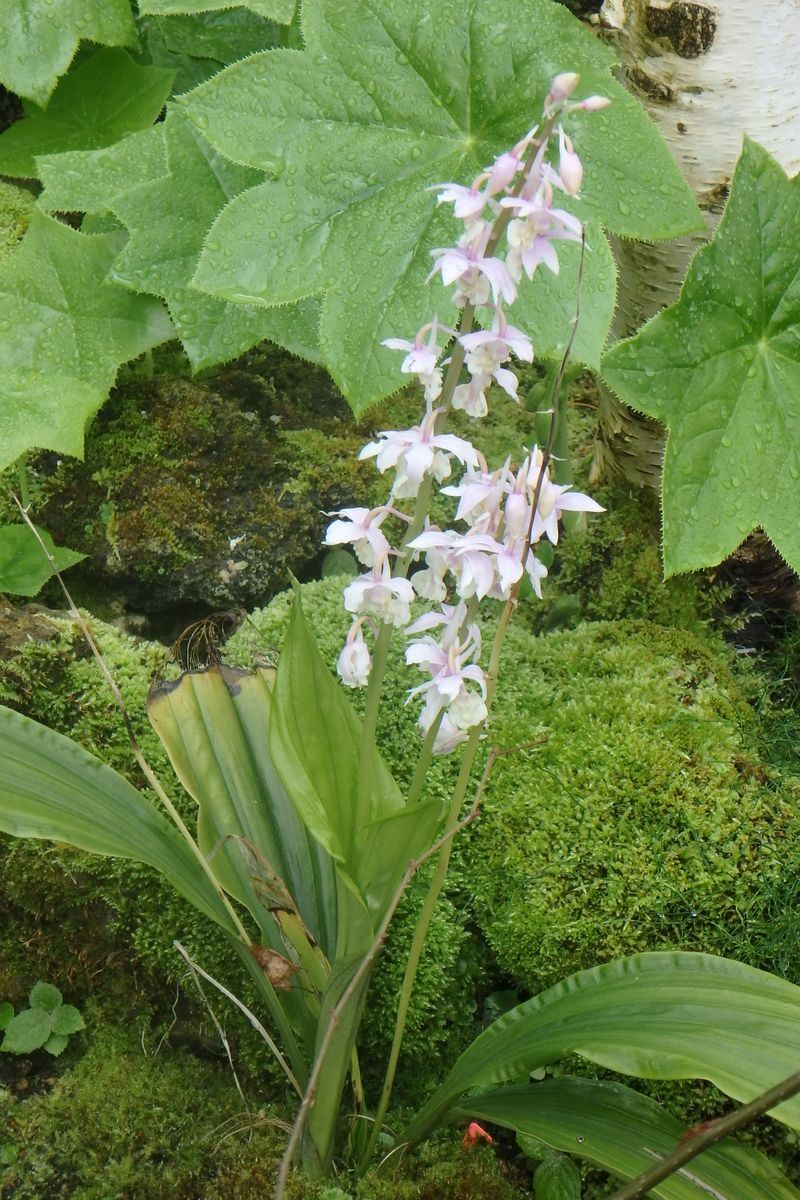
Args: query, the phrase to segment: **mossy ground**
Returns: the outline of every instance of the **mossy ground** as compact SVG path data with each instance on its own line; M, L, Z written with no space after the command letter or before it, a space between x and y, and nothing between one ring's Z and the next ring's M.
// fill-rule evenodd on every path
M110 1026L107 1014L91 1010L83 1055L50 1091L21 1102L0 1088L0 1197L4 1200L165 1200L254 1200L271 1194L291 1114L282 1099L245 1108L225 1064L165 1045L143 1041L135 1027ZM520 1195L491 1153L464 1154L460 1146L461 1132L455 1128L427 1147L397 1175L366 1179L353 1188L345 1177L339 1182L355 1200L510 1200ZM326 1188L295 1175L290 1179L286 1200L318 1200Z

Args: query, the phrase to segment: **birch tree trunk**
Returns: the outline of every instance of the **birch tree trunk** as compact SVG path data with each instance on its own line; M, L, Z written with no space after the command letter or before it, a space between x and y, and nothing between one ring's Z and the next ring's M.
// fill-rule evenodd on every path
M619 266L619 300L613 332L616 337L626 336L676 298L691 254L718 223L745 132L768 150L791 176L800 171L800 0L604 0L599 22L619 55L623 83L638 98L658 126L695 195L705 218L706 235L653 244L617 240L615 247ZM658 484L663 448L662 427L629 411L604 389L601 404L601 441L599 469L620 472L632 482Z

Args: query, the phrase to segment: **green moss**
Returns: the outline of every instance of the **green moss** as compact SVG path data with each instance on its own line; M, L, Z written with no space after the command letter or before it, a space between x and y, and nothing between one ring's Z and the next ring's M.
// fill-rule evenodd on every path
M460 907L486 935L502 971L533 992L573 971L622 954L668 946L722 953L800 978L800 961L793 943L780 951L765 938L776 896L796 867L798 782L762 766L757 719L730 664L730 653L721 639L642 621L585 624L574 630L536 638L520 623L511 626L505 648L491 741L509 749L545 735L547 743L513 753L497 762L485 793L482 817L457 849L453 883ZM408 778L418 740L413 707L405 707L405 688L415 681L394 648L379 733L386 758L400 780ZM340 600L341 580L307 585L303 599L324 656L333 663L348 625ZM237 635L237 645L279 644L288 611L289 597L280 597ZM446 797L453 782L454 759L439 759L429 776L429 793Z
M0 1173L0 1194L19 1200L143 1200L252 1200L272 1194L291 1113L280 1100L245 1112L226 1065L203 1061L170 1045L146 1046L135 1028L113 1028L102 1023L103 1014L93 1014L99 1021L83 1059L57 1082L52 1091L20 1102L0 1091L0 1120L3 1126L2 1144L16 1148L17 1161ZM424 1147L397 1173L351 1185L345 1177L338 1182L357 1200L513 1200L521 1193L505 1177L493 1152L464 1153L460 1147L461 1131L454 1129ZM317 1200L326 1186L292 1174L286 1200Z
M35 198L31 192L7 181L0 179L0 260L4 259L15 247L26 231L35 205Z
M250 1163L267 1162L273 1172L281 1154L281 1134L263 1125L250 1152L240 1138L219 1143L229 1121L234 1129L246 1123L229 1071L163 1045L156 1056L153 1047L147 1052L135 1029L100 1025L83 1059L57 1082L52 1092L20 1102L0 1101L6 1142L18 1147L18 1158L2 1179L2 1193L23 1200L105 1200L110 1196L152 1200L235 1195L226 1185L232 1174L246 1175Z
M520 742L533 721L547 729L547 742L522 762L512 756L497 763L481 820L461 857L465 880L473 893L482 926L504 970L532 992L573 971L638 950L674 947L721 953L800 978L800 957L771 961L757 932L789 863L798 863L798 781L771 774L760 766L756 723L728 666L693 635L639 621L585 626L529 644L527 664L520 635L511 636L496 736L507 746Z

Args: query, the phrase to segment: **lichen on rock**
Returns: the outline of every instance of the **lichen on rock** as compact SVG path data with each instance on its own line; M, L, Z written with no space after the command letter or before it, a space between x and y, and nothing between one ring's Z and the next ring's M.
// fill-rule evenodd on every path
M319 558L325 510L371 499L376 485L371 465L358 462L357 453L365 439L325 374L303 363L304 386L284 370L284 379L232 369L211 382L175 378L129 379L112 397L89 430L85 462L66 460L53 464L53 455L40 461L40 469L56 466L46 480L39 520L57 539L91 556L76 579L90 579L134 608L148 613L183 605L214 608L262 604L287 585L290 573L305 577ZM276 351L272 359L280 366L286 358Z

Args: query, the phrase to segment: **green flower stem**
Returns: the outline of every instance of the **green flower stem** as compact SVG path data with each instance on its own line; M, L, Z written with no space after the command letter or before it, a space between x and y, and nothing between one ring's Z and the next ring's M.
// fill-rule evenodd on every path
M409 789L406 802L408 806L416 805L420 800L422 791L433 756L433 748L444 714L442 709L427 731L415 769Z
M449 865L452 841L442 848L414 933L399 998L395 1030L383 1088L376 1113L372 1133L360 1165L363 1171L374 1150L389 1104L414 982L427 930L444 883ZM526 559L530 546L533 525L547 468L556 438L558 422L558 396L563 382L579 319L585 243L582 237L575 314L569 340L553 385L550 426L532 502L526 545L523 554ZM518 600L522 578L514 587L503 609L494 638L486 675L487 688L486 707L490 714L498 676L502 647L507 627ZM480 726L471 731L465 748L461 767L448 813L447 828L456 820L463 804L480 737Z
M362 1171L372 1155L389 1105L415 978L428 928L448 872L452 841L448 841L441 851L415 930L399 997L395 1030L383 1087L372 1131L360 1163ZM448 812L446 828L454 824L463 805L481 733L478 726L470 734L465 748L460 771ZM577 310L570 339L556 379L549 436L535 493L525 555L530 543L530 535L546 468L550 456L557 423L558 397L579 316ZM487 678L487 712L489 711L496 682L502 644L507 626L517 602L519 583L504 608L493 644ZM439 403L446 414L462 371L465 355L461 342L455 343ZM520 194L537 152L552 133L560 112L560 108L547 119L540 138L533 143L512 196ZM416 767L410 795L416 799L421 792L432 754L426 739ZM512 217L511 209L505 207L495 221L485 252L486 257L493 255ZM401 558L404 574L410 563L408 544L416 535L415 525L421 526L425 516L420 503L423 494L421 488L411 528L406 535L406 552ZM470 332L474 322L474 306L468 303L464 307L459 328L462 334ZM373 738L377 719L377 702L370 732ZM385 669L385 653L380 668ZM583 246L582 242L581 274L583 262Z
M398 1008L394 1034L383 1087L376 1112L372 1131L360 1164L360 1170L364 1170L374 1151L389 1105L415 979L426 935L448 871L452 844L452 837L442 848L416 926L398 999ZM481 732L477 725L470 733L465 749L458 777L445 821L445 828L449 828L456 823L464 801Z

